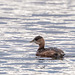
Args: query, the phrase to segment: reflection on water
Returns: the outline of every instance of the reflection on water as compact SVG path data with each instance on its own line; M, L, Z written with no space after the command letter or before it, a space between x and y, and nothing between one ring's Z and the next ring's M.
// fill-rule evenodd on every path
M73 0L37 0L39 1L35 0L11 0L4 1L6 0L0 0L0 74L14 74L19 75L17 74L28 75L58 75L56 74L65 75L75 75L75 1ZM36 57L35 54L38 47L38 46L34 44L30 44L29 41L35 37L35 36L40 35L44 37L46 42L46 47L57 47L63 50L65 53L66 54L64 59L62 60L51 60L51 58L44 58Z

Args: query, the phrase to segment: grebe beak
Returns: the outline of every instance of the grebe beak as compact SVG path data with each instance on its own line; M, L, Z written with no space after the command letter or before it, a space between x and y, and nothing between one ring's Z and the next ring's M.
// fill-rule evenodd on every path
M33 40L31 41L29 42L31 43L35 41Z
M29 42L32 43L40 44L40 43L34 40L33 40Z

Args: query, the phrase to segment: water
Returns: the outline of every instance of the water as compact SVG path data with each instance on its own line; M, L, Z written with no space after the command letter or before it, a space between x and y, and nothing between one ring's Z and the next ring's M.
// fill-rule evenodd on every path
M35 0L0 0L0 75L38 75L59 75L57 74L64 75L75 75L75 1L73 0ZM51 58L44 58L36 57L35 55L38 48L38 46L34 44L29 43L29 41L33 39L33 38L38 35L39 35L43 36L46 42L46 47L57 47L63 50L65 53L66 54L64 59L62 60L51 60Z

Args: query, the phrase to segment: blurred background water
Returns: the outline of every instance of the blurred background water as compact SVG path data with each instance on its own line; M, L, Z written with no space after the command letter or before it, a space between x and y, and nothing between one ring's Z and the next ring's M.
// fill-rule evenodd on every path
M75 75L75 0L0 0L0 75L6 74L9 75L59 75L57 74L64 75ZM40 35L44 37L46 42L46 47L57 47L63 50L65 53L66 54L64 59L62 60L50 60L50 58L42 58L38 57L38 59L35 55L38 48L38 46L34 44L29 43L29 41L33 39L33 38L38 35Z

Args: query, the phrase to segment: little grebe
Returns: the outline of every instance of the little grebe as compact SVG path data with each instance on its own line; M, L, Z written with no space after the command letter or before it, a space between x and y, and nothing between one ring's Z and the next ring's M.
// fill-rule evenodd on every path
M39 47L37 51L36 56L46 57L57 58L63 58L64 54L65 55L63 51L62 50L55 47L45 48L44 49L45 43L45 42L43 38L44 37L38 36L37 36L31 41L29 42L33 42L39 45Z

